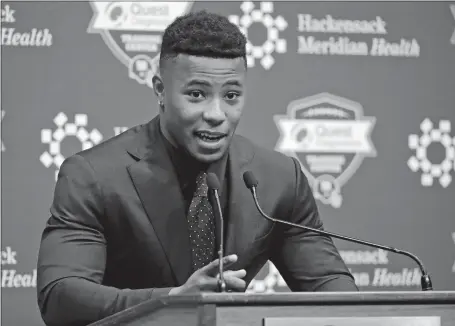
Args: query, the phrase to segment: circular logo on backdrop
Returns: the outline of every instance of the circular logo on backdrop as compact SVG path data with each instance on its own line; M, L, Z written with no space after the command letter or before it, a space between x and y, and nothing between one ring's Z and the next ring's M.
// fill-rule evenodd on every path
M243 1L240 7L244 15L230 15L229 18L230 22L237 25L243 34L247 37L248 41L246 46L247 54L247 63L248 67L255 67L255 60L260 60L260 63L265 70L269 70L274 65L275 61L273 53L286 53L287 47L287 41L284 39L279 37L279 33L284 31L288 25L287 21L280 15L273 17L274 5L271 1L261 2L259 8L255 8L253 1ZM255 42L251 42L251 35L249 35L248 31L251 26L256 23L264 26L266 30L266 40L261 44L256 44Z
M56 126L54 130L48 129L41 129L41 143L50 145L49 146L48 150L43 152L39 159L46 168L55 167L55 180L57 180L60 167L64 161L65 157L62 152L62 142L69 137L74 137L80 142L82 150L86 150L98 144L103 140L103 136L97 129L93 129L89 132L86 128L87 127L88 119L86 114L74 114L74 122L69 122L67 115L61 111L54 119L53 121Z
M167 26L174 21L177 17L188 13L192 7L193 1L166 2L116 2L90 2L94 15L88 29L88 33L97 33L101 35L105 43L113 53L128 69L128 74L130 78L135 80L140 84L152 87L152 78L158 68L160 50L162 34Z
M342 203L341 188L351 177L359 167L366 156L376 156L376 151L370 139L370 135L376 121L376 117L364 117L362 104L344 98L327 93L322 93L291 102L288 106L286 115L275 115L274 119L280 133L280 137L276 145L275 149L283 153L298 159L304 172L312 185L315 198L336 208L340 207Z
M453 167L455 170L455 137L451 137L451 122L448 120L440 120L437 128L430 119L426 117L420 125L421 135L413 134L409 135L408 140L408 144L410 149L415 151L415 155L409 158L408 162L408 167L414 172L422 171L421 178L421 185L425 187L430 187L434 185L435 178L443 188L447 188L451 184L452 180L451 172ZM439 162L432 162L429 157L428 150L432 145L439 145L443 153L443 159Z

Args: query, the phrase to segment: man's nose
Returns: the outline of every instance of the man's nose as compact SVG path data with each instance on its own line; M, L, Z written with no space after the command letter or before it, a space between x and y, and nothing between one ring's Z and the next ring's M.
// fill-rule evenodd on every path
M208 121L214 124L220 124L225 120L226 116L221 106L221 102L218 100L214 100L212 104L204 111L204 118Z

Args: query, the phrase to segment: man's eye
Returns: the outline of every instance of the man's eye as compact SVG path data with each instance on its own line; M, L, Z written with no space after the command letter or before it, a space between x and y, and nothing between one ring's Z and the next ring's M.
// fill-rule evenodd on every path
M203 97L203 96L202 92L198 91L193 91L189 92L189 94L190 96L198 99Z
M239 95L238 93L234 92L230 92L226 94L226 96L228 99L229 100L235 100Z

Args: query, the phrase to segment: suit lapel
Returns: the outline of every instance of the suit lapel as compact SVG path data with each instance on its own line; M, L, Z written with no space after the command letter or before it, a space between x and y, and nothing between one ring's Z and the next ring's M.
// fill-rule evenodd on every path
M234 138L230 148L229 159L229 180L230 188L229 197L228 222L226 236L226 251L225 255L233 254L237 254L239 259L236 265L240 266L243 264L242 260L243 254L254 240L254 223L251 223L253 215L257 215L257 211L253 201L251 193L245 185L243 179L243 173L247 171L251 160L253 156L253 150L249 144L239 139Z
M185 213L184 202L179 185L178 180L164 146L158 138L158 119L154 119L149 125L148 135L140 147L129 152L136 156L144 156L127 168L148 217L165 253L178 285L183 284L191 274L191 255L187 222Z

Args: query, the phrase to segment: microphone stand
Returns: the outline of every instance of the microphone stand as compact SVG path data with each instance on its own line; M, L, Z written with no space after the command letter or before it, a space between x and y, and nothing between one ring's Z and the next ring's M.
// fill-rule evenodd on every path
M319 234L328 235L328 236L372 247L381 249L399 254L402 254L407 256L414 260L418 265L420 269L422 274L421 279L421 283L422 291L428 291L433 290L432 286L432 282L430 277L419 258L413 254L409 252L394 248L365 241L324 231L301 225L282 220L275 219L265 214L261 208L258 202L256 191L256 185L251 185L247 184L247 186L250 190L253 196L255 204L261 215L272 222L276 222L285 224L290 226L315 232Z
M220 223L220 243L218 252L219 260L219 268L218 287L218 291L221 292L226 292L226 284L224 278L223 255L224 257L224 221L221 209L221 206L217 189L213 189L213 198L216 204L217 215L218 215Z

